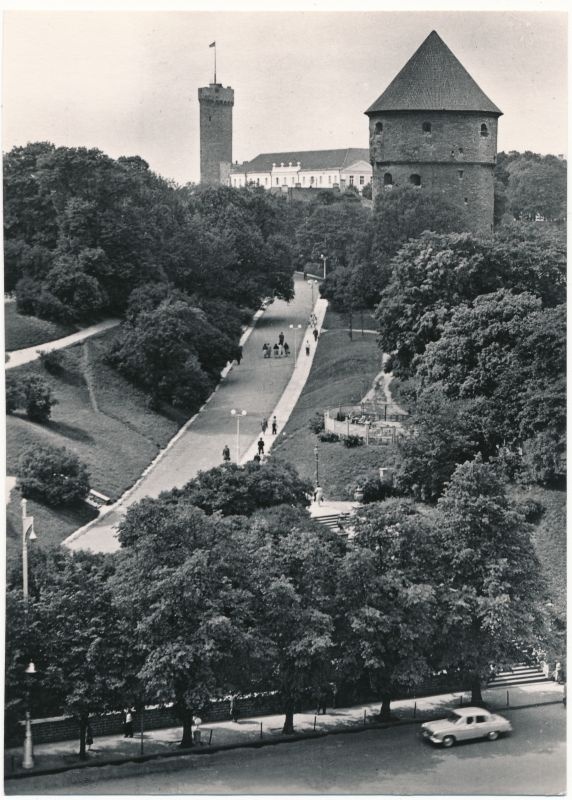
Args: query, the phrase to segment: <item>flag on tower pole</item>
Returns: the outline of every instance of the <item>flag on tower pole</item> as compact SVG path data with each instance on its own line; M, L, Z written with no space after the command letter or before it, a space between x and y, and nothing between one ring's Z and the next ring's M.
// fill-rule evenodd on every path
M209 48L214 48L214 84L218 83L217 82L216 77L216 41L213 41L210 45L209 43Z

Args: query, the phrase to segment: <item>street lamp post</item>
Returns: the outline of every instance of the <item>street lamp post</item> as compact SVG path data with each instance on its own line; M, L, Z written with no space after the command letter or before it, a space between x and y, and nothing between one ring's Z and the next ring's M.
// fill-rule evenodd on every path
M322 260L323 266L323 279L325 280L327 276L327 271L326 267L327 263L327 259L328 257L321 253L320 258Z
M315 461L316 483L316 487L320 486L319 481L319 450L317 445L315 445L314 448Z
M237 466L239 463L239 448L240 426L240 418L247 415L246 410L231 409L231 415L236 417L237 426L236 435L236 460Z
M33 517L27 515L27 500L23 498L21 502L22 520L22 578L25 620L26 634L28 630L29 592L28 577L28 541L33 541L37 538L33 526ZM26 698L24 751L22 765L25 770L34 768L33 749L33 743L30 708L30 684L31 676L36 674L35 664L31 660L25 671L26 675Z
M296 366L297 358L297 333L302 327L301 323L297 325L291 324L288 327L294 331L294 362Z

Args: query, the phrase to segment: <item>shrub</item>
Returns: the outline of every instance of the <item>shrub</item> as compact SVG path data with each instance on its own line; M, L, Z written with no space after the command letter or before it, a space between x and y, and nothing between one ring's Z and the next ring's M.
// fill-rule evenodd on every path
M27 416L33 421L43 423L47 422L51 414L51 409L58 401L53 395L52 390L48 382L36 375L30 375L22 379L21 383L24 396L24 400Z
M530 498L525 500L518 504L517 509L524 517L527 522L532 523L537 523L545 510L544 505L540 502Z
M350 448L357 447L363 445L365 440L362 436L354 435L350 435L343 438L345 447Z
M363 493L362 503L368 503L382 501L393 494L393 481L391 473L383 478L380 477L379 469L372 469L357 476L350 487L350 492L352 496L357 489L361 489Z
M340 440L340 436L336 433L328 431L322 431L318 436L319 440L322 442L330 443L334 442L338 442Z
M6 412L9 414L13 413L15 410L24 406L24 394L22 385L20 380L9 372L6 376L6 381L5 385L6 389Z
M19 459L17 472L19 487L24 497L43 500L53 506L73 504L85 498L90 489L89 476L85 464L73 453L65 448L60 448L48 445L30 447Z
M49 374L58 375L63 371L63 364L64 358L63 353L59 350L53 350L51 351L39 351L40 360L43 366Z
M309 421L308 426L311 431L316 434L320 434L324 429L324 416L322 412L317 412L311 420Z

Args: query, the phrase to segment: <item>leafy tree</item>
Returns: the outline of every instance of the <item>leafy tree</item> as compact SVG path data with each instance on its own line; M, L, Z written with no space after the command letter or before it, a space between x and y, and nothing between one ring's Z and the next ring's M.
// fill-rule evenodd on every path
M208 514L220 512L225 516L232 515L250 515L256 510L286 504L302 507L309 505L309 497L313 491L311 483L300 478L294 467L287 463L273 460L262 464L250 462L243 466L227 464L200 473L180 490L180 494Z
M362 238L365 234L369 213L360 203L339 202L328 205L317 204L313 207L309 215L297 231L297 242L298 256L302 263L313 262L319 263L321 254L328 256L328 269L331 271L340 267L347 267L351 262Z
M438 605L440 633L435 651L439 667L460 671L471 680L473 704L482 705L481 680L490 672L490 665L501 666L521 659L523 646L541 646L546 633L544 612L545 592L541 570L530 536L530 528L505 495L504 487L493 466L477 459L458 466L438 506L439 516L436 522L437 547L442 556L440 564L439 579L443 583Z
M354 537L341 567L337 597L338 607L342 612L338 615L339 643L344 673L355 680L363 674L370 687L382 698L381 719L390 719L390 703L396 692L413 688L425 679L430 672L430 654L435 634L435 617L437 606L434 565L438 555L434 547L432 532L426 520L415 512L410 504L399 502L374 503L358 511L353 522Z
M24 697L27 688L23 681L25 667L30 660L34 661L37 672L31 698L35 714L42 708L76 715L80 724L79 756L87 759L85 744L87 722L90 714L121 707L125 700L130 678L129 639L113 607L109 581L114 569L114 559L107 555L84 552L72 553L59 548L42 552L36 560L31 588L28 620L23 613L23 601L19 589L10 588L7 620L8 664L7 683L9 697L15 705Z
M19 408L23 407L25 403L25 399L23 387L20 378L16 377L13 373L7 373L5 381L5 391L6 413L11 414Z
M149 701L164 703L173 702L183 725L182 747L192 746L192 715L206 707L211 699L248 686L251 680L251 668L257 657L257 644L252 617L251 598L247 587L250 565L248 553L233 540L231 527L219 519L210 518L183 498L168 497L157 500L145 500L130 508L118 531L122 547L114 588L116 606L137 633L132 644L140 664L138 675Z
M546 220L563 222L566 218L567 161L551 156L545 156L538 159L530 159L523 157L511 161L506 167L509 177L506 193L511 212L516 218L532 220L539 216Z
M282 507L258 514L254 520L253 541L250 557L257 636L262 657L260 661L265 687L280 691L285 717L283 733L294 733L294 711L310 687L315 694L331 675L332 665L336 655L334 636L334 617L336 606L336 582L338 567L343 550L343 542L336 533L321 531L302 510L284 509L286 520L282 519Z
M399 490L412 493L418 500L436 501L457 465L473 457L479 450L479 428L476 423L478 414L469 403L451 402L438 384L425 390L419 397L414 410L408 421L408 435L402 438L399 443L401 460L395 474L395 484Z
M29 419L35 422L46 423L51 415L51 409L58 401L54 396L50 385L46 380L34 374L11 378L9 383L10 391L10 403L11 411L23 406Z
M65 448L60 448L49 445L35 445L23 453L20 457L17 470L19 488L25 497L42 499L52 506L71 505L84 499L90 488L87 469L77 456Z

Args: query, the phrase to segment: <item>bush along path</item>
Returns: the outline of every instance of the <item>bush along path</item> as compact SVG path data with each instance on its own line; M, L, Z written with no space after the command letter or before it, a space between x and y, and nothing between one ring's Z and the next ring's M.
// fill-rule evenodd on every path
M270 423L277 410L282 415L284 424L297 398L281 409L277 404L284 392L299 361L306 359L308 372L315 346L307 326L312 308L311 287L299 276L295 276L295 298L289 304L278 299L257 315L254 326L245 333L241 341L243 352L241 363L225 370L224 379L195 416L180 430L143 474L139 481L95 520L72 534L64 543L72 549L86 549L96 552L112 552L118 549L116 527L129 506L147 496L156 497L163 491L182 486L199 472L221 464L223 447L228 446L234 460L241 462L248 458L261 432L261 421L266 417ZM263 358L263 345L278 343L281 332L290 346L290 357ZM231 415L231 409L248 412L237 422L237 415ZM306 357L305 342L311 338L311 355ZM295 343L299 354L293 355Z

